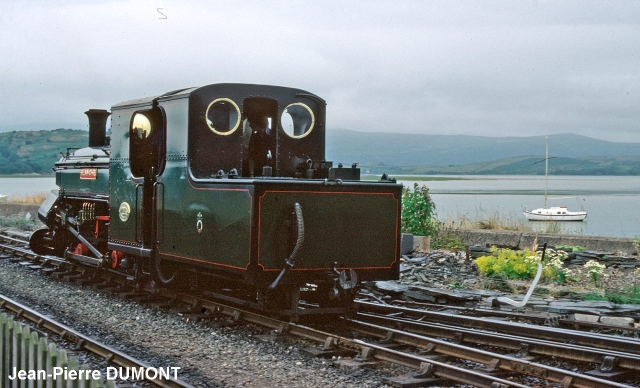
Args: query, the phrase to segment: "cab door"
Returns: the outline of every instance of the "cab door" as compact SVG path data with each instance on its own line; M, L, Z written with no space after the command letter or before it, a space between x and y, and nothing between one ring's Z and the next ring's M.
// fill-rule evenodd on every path
M131 174L137 180L136 191L136 206L140 216L140 227L136 232L136 237L145 249L152 249L155 239L153 232L154 194L154 186L161 171L164 166L165 133L161 111L157 107L151 110L139 111L134 114L132 120L130 138L130 154Z
M125 244L131 247L147 249L152 249L154 238L152 231L153 205L153 191L157 178L164 166L165 144L165 132L163 122L163 115L158 106L132 110L116 124L122 128L126 124L126 130L119 128L121 133L112 129L112 137L116 136L111 163L111 231L110 240L115 243Z

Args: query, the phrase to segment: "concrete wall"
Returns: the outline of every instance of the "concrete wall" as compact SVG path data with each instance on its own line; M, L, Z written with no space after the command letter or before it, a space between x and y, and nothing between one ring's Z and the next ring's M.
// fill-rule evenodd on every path
M544 243L555 246L562 245L581 246L593 251L604 251L619 255L637 255L636 249L633 244L638 242L638 239L626 238L620 238L597 236L590 236L555 234L549 234L525 232L489 230L456 230L451 232L466 245L495 245L499 247L505 247L517 249L532 248L535 239L537 238L540 245Z

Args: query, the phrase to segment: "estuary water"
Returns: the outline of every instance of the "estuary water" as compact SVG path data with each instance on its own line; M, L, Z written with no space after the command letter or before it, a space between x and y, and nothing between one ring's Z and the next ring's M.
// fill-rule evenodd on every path
M436 206L438 219L442 221L459 220L463 217L471 221L495 218L512 223L522 223L530 225L534 230L544 230L550 227L549 223L527 221L522 214L523 205L530 209L543 207L545 182L544 176L494 176L408 177L396 176L400 183L412 188L414 183L426 185ZM548 181L548 206L566 206L573 211L583 209L589 213L585 222L559 222L551 226L558 227L564 232L585 235L636 238L640 238L640 176L549 176ZM19 196L48 192L56 188L54 177L0 177L0 195Z
M548 195L547 206L567 206L570 211L585 210L589 214L584 222L558 222L552 225L546 222L532 222L525 219L522 211L524 205L530 210L544 205L545 176L489 176L409 177L395 176L405 186L412 188L414 183L426 185L436 206L437 218L442 221L459 220L463 217L471 221L495 218L511 223L522 223L540 231L555 227L566 233L596 236L625 237L632 238L640 237L640 176L549 176L548 181Z
M0 195L8 195L10 200L13 197L17 197L42 193L47 193L53 189L57 188L55 181L55 176L49 176L23 177L0 177Z

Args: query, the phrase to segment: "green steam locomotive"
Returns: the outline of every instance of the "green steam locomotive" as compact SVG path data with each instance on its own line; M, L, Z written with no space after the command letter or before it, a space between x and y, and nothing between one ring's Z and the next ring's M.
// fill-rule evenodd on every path
M208 292L295 320L302 314L342 314L349 309L361 281L398 279L400 248L401 185L383 175L382 179L362 182L357 164L345 166L325 160L325 101L314 94L294 88L244 84L217 84L177 90L160 95L115 104L110 111L93 109L86 112L89 118L89 146L69 151L54 165L57 187L42 204L37 215L48 227L34 232L29 243L35 253L54 255L85 265L110 269L137 281ZM110 115L110 130L107 135L107 122Z

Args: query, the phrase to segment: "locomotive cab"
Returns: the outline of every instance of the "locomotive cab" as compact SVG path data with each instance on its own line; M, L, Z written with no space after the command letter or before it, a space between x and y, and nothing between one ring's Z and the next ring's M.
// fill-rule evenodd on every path
M215 88L204 88L193 93L190 102L189 163L190 172L195 180L202 180L226 177L236 178L245 177L276 177L301 178L305 176L310 161L323 161L324 157L325 129L324 124L325 102L317 96L300 91L285 88L250 85L225 90L224 84ZM265 133L259 133L257 129L252 127L252 119L255 121L264 120L266 124ZM257 141L267 143L255 148Z

